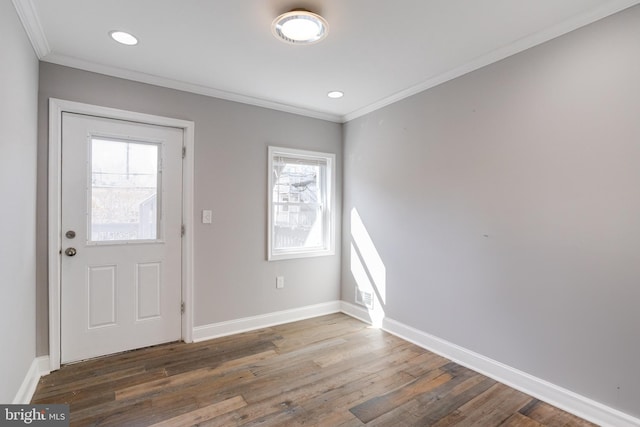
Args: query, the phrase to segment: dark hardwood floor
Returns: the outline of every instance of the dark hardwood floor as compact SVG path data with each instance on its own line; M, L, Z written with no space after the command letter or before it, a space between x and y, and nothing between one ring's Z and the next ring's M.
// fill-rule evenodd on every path
M591 426L587 422L391 335L342 314L335 314L194 344L172 343L69 365L41 379L31 403L68 403L71 411L71 425L130 426L298 426L468 426Z

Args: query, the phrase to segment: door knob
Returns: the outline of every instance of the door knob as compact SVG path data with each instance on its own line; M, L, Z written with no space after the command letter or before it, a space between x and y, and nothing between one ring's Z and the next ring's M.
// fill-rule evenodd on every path
M77 252L76 248L70 247L65 250L65 254L68 256L75 256Z

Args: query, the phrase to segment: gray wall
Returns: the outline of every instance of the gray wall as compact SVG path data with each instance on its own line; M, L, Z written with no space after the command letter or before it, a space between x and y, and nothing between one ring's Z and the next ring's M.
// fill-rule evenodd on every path
M337 153L338 165L338 189L341 182L342 125L338 124L110 77L42 62L40 68L38 175L38 221L46 225L48 99L51 97L194 121L195 128L195 325L198 326L336 300L340 298L340 253L333 256L273 262L266 262L267 196L267 145L275 145ZM44 225L38 229L38 336L37 354L48 354L46 229ZM201 209L213 209L213 224L205 225L200 222ZM275 283L276 275L285 276L285 288L276 290ZM341 208L341 192L337 193L339 213Z
M356 208L386 268L386 300L384 309L388 317L434 335L636 416L640 416L640 334L640 22L640 7L634 8L345 124L342 299L353 302L355 281L350 269L351 211Z
M36 201L36 142L38 61L10 0L0 0L0 198L1 202L0 215L0 292L2 303L0 315L0 404L12 402L35 356L35 243L36 221L35 217Z

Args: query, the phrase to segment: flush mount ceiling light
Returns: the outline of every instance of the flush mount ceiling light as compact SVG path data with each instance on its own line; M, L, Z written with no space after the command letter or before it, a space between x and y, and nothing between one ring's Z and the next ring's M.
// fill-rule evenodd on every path
M342 98L344 95L345 94L341 91L331 91L327 93L327 95L329 98L336 99Z
M328 32L328 24L326 20L317 14L304 10L294 10L281 15L274 20L272 24L272 33L279 39L288 43L295 44L309 44L316 43L325 38Z
M108 32L111 38L119 43L126 45L131 46L138 44L137 38L131 34L123 31L113 30L115 31Z

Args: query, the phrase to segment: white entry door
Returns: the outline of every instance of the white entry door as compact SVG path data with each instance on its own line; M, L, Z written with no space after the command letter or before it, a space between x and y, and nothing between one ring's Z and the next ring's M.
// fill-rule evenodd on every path
M62 113L62 204L61 311L61 362L65 363L181 339L181 299L182 151L184 132L180 129L67 113Z

